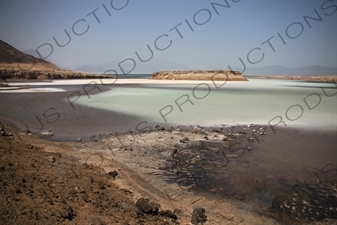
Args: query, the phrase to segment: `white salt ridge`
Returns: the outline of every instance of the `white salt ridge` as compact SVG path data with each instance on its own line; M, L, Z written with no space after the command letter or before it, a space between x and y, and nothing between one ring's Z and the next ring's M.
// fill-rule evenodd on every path
M62 92L66 91L66 90L59 88L26 88L10 87L6 87L4 88L0 88L0 93L29 93L46 92Z

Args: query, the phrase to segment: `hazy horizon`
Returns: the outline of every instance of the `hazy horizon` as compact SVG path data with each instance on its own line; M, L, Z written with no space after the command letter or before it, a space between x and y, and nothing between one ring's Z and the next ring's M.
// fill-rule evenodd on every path
M249 68L258 68L279 65L289 68L296 68L316 65L332 68L336 68L337 56L337 1L262 1L162 1L115 1L88 1L84 2L68 1L57 2L53 1L0 1L1 26L0 39L21 50L38 49L39 53L57 65L74 67L88 65L92 67L109 62L115 62L107 69L113 69L120 73L139 73L138 71L166 70L171 68L210 69L228 68L243 69L243 64Z

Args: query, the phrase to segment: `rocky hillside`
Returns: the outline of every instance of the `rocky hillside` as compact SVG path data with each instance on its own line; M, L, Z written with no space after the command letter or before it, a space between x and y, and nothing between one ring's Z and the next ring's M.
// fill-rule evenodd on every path
M152 79L161 80L212 80L217 81L215 80L222 81L220 80L235 81L248 81L247 78L243 77L241 73L239 71L219 70L184 70L180 71L166 71L156 72L152 74Z
M62 70L59 67L45 60L28 55L24 53L5 42L1 40L0 41L0 67L1 69L8 68L14 68L24 70L48 70Z
M110 76L104 76L100 74L87 74L83 72L77 71L65 70L60 68L54 64L40 58L36 58L31 55L26 54L5 42L0 39L0 82L4 80L11 79L76 79L99 78L113 78Z

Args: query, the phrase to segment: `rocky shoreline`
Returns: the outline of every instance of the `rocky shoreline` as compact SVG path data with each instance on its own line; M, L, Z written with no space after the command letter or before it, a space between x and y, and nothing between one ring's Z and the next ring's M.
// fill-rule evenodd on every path
M110 75L96 74L88 74L80 71L62 70L22 70L10 68L5 68L7 69L0 69L0 79L3 80L35 80L56 79L88 79L109 78L114 78Z
M34 135L25 136L15 133L15 128L7 123L0 123L0 185L0 219L2 224L91 224L95 225L116 224L130 224L171 225L178 224L176 215L172 210L162 208L158 203L150 202L144 198L139 198L137 202L133 202L131 192L126 189L119 189L113 182L119 175L117 171L104 172L101 168L88 163L80 163L78 159L64 152L60 153L60 149L71 151L68 144L56 143L50 145Z
M332 75L334 76L245 76L248 77L250 79L267 79L284 80L290 80L309 81L313 81L328 82L337 83L337 75Z
M242 76L242 75L239 71L219 70L183 70L179 71L164 71L156 72L152 74L152 79L159 80L202 80L223 81L248 81L248 79Z
M278 190L279 197L265 191L265 184L241 173L239 165L245 165L250 158L259 153L257 143L270 135L265 127L252 124L248 126L226 126L207 128L196 126L163 127L158 125L153 131L145 131L138 133L129 132L125 133L114 132L96 135L86 139L80 139L76 142L53 142L31 133L18 131L9 124L1 125L1 147L0 176L5 183L0 187L0 202L6 209L0 216L6 225L15 221L48 222L67 224L77 223L84 224L113 224L117 223L136 224L263 224L330 224L336 220L334 200L336 193L333 184L321 184L316 190L321 190L312 200L304 198L305 191L291 193L287 190ZM327 192L328 196L324 201L329 201L333 204L325 209L318 207ZM235 169L241 176L236 178ZM312 188L318 185L309 183ZM295 197L296 193L303 198ZM251 198L245 197L252 193Z
M259 150L259 144L270 132L267 127L251 124L249 125L208 128L197 126L185 127L181 126L165 128L158 125L154 132L138 134L107 134L80 141L86 146L92 147L100 143L101 149L106 149L112 154L114 159L124 163L142 174L149 174L145 179L153 181L153 185L171 200L196 203L196 207L205 207L208 216L213 222L212 224L221 224L220 220L216 220L217 214L222 214L226 218L230 217L237 223L244 221L248 224L261 224L261 218L256 218L252 215L242 216L243 212L233 212L232 216L227 215L230 211L220 203L215 204L219 211L209 213L209 208L214 207L208 201L224 197L235 201L232 206L245 204L241 201L248 201L256 207L254 211L260 216L264 216L274 223L283 221L287 224L313 224L316 220L321 225L323 220L335 220L337 193L335 188L337 180L316 182L298 183L298 191L292 193L292 188L290 184L269 184L268 191L264 181L254 180L250 176L234 172L249 163L245 157L256 154ZM195 193L189 199L186 191ZM191 211L187 204L183 211ZM162 177L167 183L163 184Z

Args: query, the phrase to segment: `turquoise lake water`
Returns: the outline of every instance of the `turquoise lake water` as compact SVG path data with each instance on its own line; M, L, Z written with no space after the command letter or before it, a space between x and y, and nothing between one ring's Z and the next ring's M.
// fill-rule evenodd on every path
M197 125L210 126L224 124L230 125L254 123L259 124L268 124L282 126L311 128L329 130L336 130L337 118L337 88L335 84L310 82L267 80L251 80L247 82L227 83L220 87L221 83L217 84L218 88L211 82L201 82L194 84L171 85L165 84L152 84L118 87L94 96L90 99L86 98L77 99L76 104L138 116L149 122L160 123L171 123L181 125Z
M290 81L253 79L247 82L219 82L215 84L210 81L179 82L175 81L151 81L147 79L121 80L111 85L102 85L98 79L97 86L86 86L91 80L59 80L44 82L27 82L19 84L25 86L22 92L12 91L0 91L0 118L13 122L19 128L24 129L28 128L35 133L44 130L54 130L54 139L65 139L69 140L100 133L141 129L149 125L153 127L157 124L170 126L175 125L192 125L211 126L248 124L253 123L283 127L316 129L332 131L337 131L337 85L333 83ZM85 95L84 88L88 91L89 96Z

